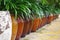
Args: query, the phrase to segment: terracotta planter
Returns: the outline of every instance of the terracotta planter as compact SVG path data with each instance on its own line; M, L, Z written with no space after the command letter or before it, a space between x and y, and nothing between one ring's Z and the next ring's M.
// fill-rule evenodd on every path
M33 21L33 25L32 32L35 32L38 28L39 22L39 18L35 18Z
M45 17L45 21L44 25L47 24L47 17Z
M54 14L53 16L54 18L52 19L55 19L56 18Z
M28 35L30 33L33 27L33 20L31 18L29 21L29 26Z
M44 24L43 20L42 19L41 26L41 28Z
M54 19L58 18L58 15L54 15Z
M54 16L52 16L52 22L54 20Z
M49 16L48 19L48 23L52 23L50 22L55 18L53 16Z
M39 18L39 22L38 29L42 27L41 26L42 19Z
M49 18L45 17L45 24L47 24L48 19Z
M51 18L52 17L48 16L48 23L47 21L48 25L51 21Z
M28 33L29 27L29 20L24 20L24 27L23 32L21 37L23 37Z
M43 17L42 20L41 26L45 26L43 25L47 24L47 17Z
M57 19L59 15L56 15L56 17Z
M17 20L15 19L13 15L11 16L12 20L12 36L11 40L15 40L17 32L18 26Z
M17 35L15 40L19 40L20 36L21 37L23 30L24 26L24 22L23 19L19 18L18 17L17 23L18 21L18 26Z
M54 15L54 19L56 19L56 15Z

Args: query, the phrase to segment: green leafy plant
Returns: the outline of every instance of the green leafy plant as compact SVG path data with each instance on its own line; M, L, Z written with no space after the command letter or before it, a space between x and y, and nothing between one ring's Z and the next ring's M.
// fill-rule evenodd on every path
M25 15L26 18L28 17L29 18L31 16L33 18L32 15L35 15L36 17L43 17L41 16L43 13L44 12L44 15L46 11L49 14L50 12L56 12L57 13L59 10L60 9L60 0L0 0L0 10L7 10L9 11L15 15L15 18L17 18L18 15L23 15L24 16ZM23 14L25 14L23 15ZM55 10L56 9L56 10ZM52 11L53 10L53 11ZM55 10L55 11L54 10ZM58 10L58 11L57 10ZM32 15L31 14L32 14Z

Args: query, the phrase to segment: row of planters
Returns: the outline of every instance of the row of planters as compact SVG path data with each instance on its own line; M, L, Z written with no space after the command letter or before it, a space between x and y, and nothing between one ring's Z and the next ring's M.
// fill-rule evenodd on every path
M44 4L44 1L28 0L5 0L7 1L3 0L4 1L1 0L0 3L0 10L5 11L6 10L10 11L12 22L12 33L11 40L19 40L19 38L23 37L28 34L32 32L34 32L38 29L49 23L50 23L57 18L58 18L58 14L57 14L60 10L59 8L54 6L52 8L52 5L50 5Z

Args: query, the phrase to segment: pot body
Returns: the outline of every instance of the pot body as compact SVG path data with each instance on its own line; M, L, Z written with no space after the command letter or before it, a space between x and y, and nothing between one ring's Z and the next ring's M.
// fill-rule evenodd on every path
M47 24L48 19L49 18L45 17L45 24Z
M16 19L15 19L13 15L11 15L12 21L12 35L11 40L15 40L17 34L18 24Z
M24 25L23 32L21 37L23 37L28 33L29 27L29 20L24 20Z
M57 19L59 15L55 15L56 17Z
M11 17L9 11L0 11L0 40L11 40L12 30L12 22Z
M31 18L29 21L29 26L28 35L30 33L33 27L33 20Z
M48 23L52 23L50 22L55 18L53 16L49 16L48 19Z
M41 26L45 26L43 25L47 24L47 17L43 17L42 19L42 23Z
M56 14L52 16L54 16L54 20L55 19L57 18Z
M24 22L23 19L18 18L17 20L18 24L18 26L17 35L15 40L19 40L22 34L24 26Z
M32 32L35 32L38 28L39 22L39 18L35 18L33 21L33 25Z
M39 20L38 29L41 27L42 19L39 18Z

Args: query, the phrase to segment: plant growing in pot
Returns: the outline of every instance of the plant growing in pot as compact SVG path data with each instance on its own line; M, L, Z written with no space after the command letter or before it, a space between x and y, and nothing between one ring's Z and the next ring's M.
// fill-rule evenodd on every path
M54 16L53 20L57 19L56 18L56 15L58 15L54 12L53 18Z
M19 40L21 37L23 30L24 26L24 22L23 18L24 20L23 13L19 10L18 9L18 14L17 21L18 25L17 34L15 40Z
M35 22L38 21L38 18L37 19L36 18L37 17L36 14L37 14L37 11L38 10L37 7L34 2L33 3L29 0L28 2L29 2L30 5L28 6L29 8L33 12L30 14L32 16L32 18L34 18L34 20L30 20L34 22L31 24L31 27L29 28L34 29L35 28L35 30L38 28L35 28L35 27L38 27L37 25L38 25L38 22ZM34 27L34 28L32 28L32 27ZM33 16L33 15L35 15ZM35 9L36 8L36 9ZM36 9L37 9L37 10ZM35 11L36 11L36 12ZM32 26L33 25L33 26ZM35 27L34 26L35 26ZM31 30L30 31L31 31Z
M47 18L45 19L47 19L47 23L50 23L54 18L53 13L54 15L53 11L53 7L51 10L51 6L46 5L48 6L46 7L45 5L45 10L44 11Z
M47 25L47 21L48 13L47 15L48 11L47 13L48 9L47 11L48 7L48 3L49 4L47 0L40 0L39 3L40 7L41 7L43 12L42 13L42 22L41 26L45 25L46 23Z
M44 26L47 22L47 18L45 12L46 11L43 11L42 16L42 25L40 26Z
M45 22L44 24L47 24L48 22L49 13L49 9L48 6L44 6L46 7L43 9L45 17L44 16Z
M54 14L55 12L54 16L55 20L57 18L60 12L59 13L60 7L60 0L55 1L57 0L55 0L54 3L55 4L54 9Z
M29 27L28 34L32 32L31 31L33 27L33 19L29 19Z
M19 4L20 10L21 11L24 18L23 17L24 25L23 31L21 37L23 37L28 33L29 27L29 19L30 9L28 8L29 7L23 4L21 4L20 6Z
M41 27L45 25L45 23L46 19L44 18L46 18L43 12L42 14L42 18Z
M32 12L32 15L34 19L33 20L33 26L32 30L34 33L37 29L39 25L39 19L40 21L39 14L39 10L36 4L32 3L30 8Z
M23 30L24 26L24 22L23 18L19 15L18 19L17 20L18 26L16 38L15 40L19 40L21 37ZM20 13L21 13L21 12L20 11Z
M42 11L41 16L42 22L41 23L41 27L45 25L46 21L45 13L42 8L41 13Z
M12 33L11 40L15 40L18 28L18 24L16 19L15 19L14 15L11 15L12 21Z
M50 14L48 18L48 23L52 23L50 22L54 19L53 14Z
M55 6L55 1L54 0L52 1L47 0L43 1L45 0L40 0L40 2L42 6L43 11L48 11L47 15L48 14L49 14L48 19L48 23L52 21L54 19L54 15L53 17L54 13L54 8L55 8L54 4ZM43 8L43 6L44 6L44 7ZM44 12L44 14L45 14L45 13Z
M56 19L56 15L55 8L53 10L53 20L55 20Z
M30 10L29 16L28 14L29 19L28 17L29 21L29 26L28 35L31 31L33 26L33 19L34 19L32 15L32 12ZM31 10L32 7L31 6L31 2L32 4L31 0L28 0L23 3Z
M56 9L55 14L56 12L55 19L58 18L58 17L60 13L60 9Z
M50 22L54 20L54 11L52 7L48 9L48 15L49 13L48 19L48 23L52 23ZM51 10L51 8L52 8L52 9Z
M52 8L51 11L50 15L49 18L50 16L50 21L53 21L54 20L54 16L55 12L54 14L54 8Z
M17 21L18 23L18 28L16 38L15 40L19 40L22 35L25 36L27 32L25 32L29 30L27 30L29 25L25 22L29 22L26 20L25 21L25 17L27 12L25 12L29 9L23 4L20 4L23 2L20 3L18 0L19 4L17 2L18 6L17 4L18 9L17 7L18 13Z
M56 1L56 0L51 1L53 0L48 0L49 4L50 14L48 18L49 23L50 22L55 19L54 18L55 16L54 17L55 13L54 10L57 8L59 8L59 0Z
M54 15L54 19L58 18L60 12L60 8L59 10L58 8L54 10L55 14Z
M41 28L42 26L42 21L44 20L42 20L44 13L43 15L43 11L41 7L39 5L39 23L38 28Z

